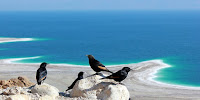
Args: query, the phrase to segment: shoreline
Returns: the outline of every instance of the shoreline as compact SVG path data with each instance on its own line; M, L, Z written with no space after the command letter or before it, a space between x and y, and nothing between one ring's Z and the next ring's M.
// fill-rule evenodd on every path
M161 67L157 67L157 68L150 70L153 72L149 72L148 76L149 74L149 79L148 77L147 81L148 79L151 84L152 82L158 84L165 86L177 88L191 89L200 90L200 87L191 86L181 85L175 84L171 84L156 80L153 78L159 77L155 75L157 74L155 73L158 73L158 71L164 68L172 67L172 66L163 62L163 60L148 60L150 61L145 61L140 63L151 62L151 61L161 64L159 65L163 65Z
M166 96L171 92L180 93L180 95L182 95L188 93L192 96L189 97L200 98L200 87L193 87L177 85L163 83L152 79L156 77L155 73L160 69L170 67L161 60L149 60L151 61L146 61L138 63L130 64L126 64L113 66L109 66L109 69L115 72L125 66L129 67L135 71L131 72L130 72L128 76L122 83L126 84L127 87L129 91L132 96L131 98L137 98L137 96L139 96L138 100L142 99L141 98L140 96L145 96L147 95L151 97L157 98L157 96ZM49 64L47 68L48 72L48 76L46 81L45 82L52 85L57 87L60 91L64 91L71 83L77 76L77 72L84 71L85 73L85 77L95 73L89 66L83 66L59 64ZM7 79L14 78L20 76L27 76L32 82L36 83L35 78L35 74L40 64L38 63L20 63L12 62L17 60L28 59L26 58L15 58L13 59L0 59L0 78L3 79ZM148 93L144 93L147 89L151 94L153 91L153 95ZM176 96L174 97L166 97L169 98L177 98ZM38 58L36 57L29 57L29 59L32 58ZM156 93L158 95L154 96ZM148 100L147 98L143 100ZM107 74L109 73L104 72Z
M128 89L131 95L131 98L137 100L153 100L157 99L162 100L183 100L181 99L189 100L187 99L198 100L200 97L200 87L195 87L179 85L169 84L155 80L154 78L158 76L154 75L161 69L170 67L171 66L165 63L161 60L148 60L150 61L145 61L137 63L127 64L114 65L108 66L111 71L115 72L119 70L123 67L125 66L129 67L135 71L130 72L128 76L122 83L124 83ZM51 64L47 66L48 74L47 78L45 82L56 87L61 91L64 91L74 80L77 76L77 72L83 71L85 72L84 77L88 76L95 73L89 66L76 65L68 64ZM0 79L6 80L12 78L14 78L20 76L25 76L29 78L32 82L36 83L35 76L36 71L38 68L40 64L38 63L19 63L15 61L17 61L25 59L35 59L40 57L42 56L38 56L34 57L16 58L0 59ZM10 38L12 43L13 42L18 42L16 41L15 41ZM2 43L2 38L0 38L0 43ZM103 73L109 74L110 73L102 72Z
M147 76L147 80L141 79L141 78L139 79L145 82L149 82L148 84L156 83L157 84L165 86L178 88L191 89L200 90L200 87L191 86L181 85L175 84L171 84L156 80L154 79L159 76L157 76L155 75L159 72L158 71L164 68L167 68L172 66L168 64L163 62L164 61L160 59L156 59L154 60L143 61L138 63L125 64L113 65L105 66L111 68L109 67L125 66L130 66L136 64L146 63L153 62L159 64L160 64L160 66L153 69L151 69L147 72L145 72L149 74L145 75L146 78ZM41 63L26 63L16 62L18 61L28 59L36 59L41 57L42 56L38 56L34 57L30 57L16 58L0 59L0 63L11 64L29 65L38 65ZM83 68L87 67L90 68L89 64L88 66L81 65L69 64L64 64L60 63L62 64L57 63L59 64L50 64L53 65L57 66L70 67L68 66L73 67L85 67ZM134 68L133 70L135 70Z
M0 43L4 43L13 42L18 42L31 41L36 40L32 38L12 38L0 37Z
M157 59L154 60L143 61L139 63L145 62L154 61L161 64L163 67L164 65L164 67L156 69L151 73L149 73L150 78L149 76L148 80L151 80L149 81L154 82L158 84L173 86L179 87L190 88L199 88L200 90L200 87L187 86L183 85L174 84L170 84L160 81L153 79L159 76L156 76L156 72L157 74L159 70L165 68L171 67L171 65L164 63L163 60ZM40 64L38 63L26 63L16 62L14 61L18 61L26 59L36 59L42 57L40 56L35 56L37 57L32 57L16 58L0 59L1 60L5 61L5 63L16 64ZM0 37L0 43L15 42L31 41L35 40L32 38L12 38ZM67 64L61 64L63 63L59 64L59 63L57 64L51 64L53 65L66 66L70 66L77 67L75 66L84 67L88 67L90 66L83 65ZM132 65L130 64L134 64L136 63L132 63L128 64L122 64L114 65L116 64L112 65L108 65L107 67L121 66Z

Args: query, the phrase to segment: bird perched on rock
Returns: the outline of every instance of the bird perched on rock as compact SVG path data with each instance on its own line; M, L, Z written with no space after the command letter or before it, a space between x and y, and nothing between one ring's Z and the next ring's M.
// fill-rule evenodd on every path
M78 77L68 88L66 91L67 91L73 88L77 81L83 79L83 76L84 72L79 72Z
M133 70L128 67L123 67L123 68L115 73L114 73L111 75L104 78L100 78L103 79L113 79L118 82L120 83L122 81L127 77L129 71Z
M47 75L47 71L46 68L47 64L48 63L44 62L40 65L40 67L37 71L36 76L37 84L40 85L41 85L41 81L42 82L46 79Z
M91 67L96 73L97 74L99 73L97 72L104 71L112 73L114 72L109 71L103 64L94 58L94 56L90 55L85 55L88 56L89 62L89 63Z

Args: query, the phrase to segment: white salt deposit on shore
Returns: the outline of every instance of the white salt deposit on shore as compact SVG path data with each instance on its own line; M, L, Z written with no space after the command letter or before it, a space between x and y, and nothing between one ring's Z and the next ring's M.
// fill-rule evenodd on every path
M31 38L1 38L0 36L0 43L12 42L16 42L29 41L33 41L35 39Z
M147 61L139 63L123 65L119 65L109 66L109 70L115 72L121 69L126 66L129 67L135 71L130 72L128 76L123 82L129 90L131 98L135 100L192 100L199 100L200 98L200 88L195 87L191 87L176 85L168 84L157 81L153 79L156 77L155 74L160 69L169 67L171 66L166 64L161 60L150 60L152 61ZM58 88L59 90L64 91L74 80L77 76L78 72L83 71L85 72L84 77L96 73L88 66L70 65L64 64L51 64L47 66L48 73L47 78L45 82L54 86ZM14 78L18 76L27 76L32 82L36 83L35 78L35 73L39 66L39 64L31 64L25 63L27 64L17 63L11 63L14 61L25 59L34 59L39 57L28 57L30 58L26 58L2 59L0 61L0 79L7 79ZM6 41L1 39L0 39L0 41Z

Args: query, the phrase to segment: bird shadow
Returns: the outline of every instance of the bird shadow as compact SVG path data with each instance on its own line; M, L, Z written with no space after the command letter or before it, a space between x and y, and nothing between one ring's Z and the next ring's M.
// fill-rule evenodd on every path
M68 93L63 92L59 92L59 96L70 97L70 94Z
M31 89L37 84L33 85L27 88L27 89Z
M31 89L37 84L33 85L29 87L27 87L28 91L26 92L31 93Z

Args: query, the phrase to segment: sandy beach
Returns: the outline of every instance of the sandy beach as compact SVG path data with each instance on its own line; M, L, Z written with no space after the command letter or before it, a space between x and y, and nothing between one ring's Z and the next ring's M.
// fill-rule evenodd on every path
M170 67L170 66L166 64L161 60L151 60L133 64L121 65L107 66L111 71L115 72L126 66L129 67L135 71L130 72L128 76L122 83L124 83L127 87L130 93L131 97L132 100L199 100L200 98L200 88L194 87L190 87L175 85L167 84L153 80L154 77L156 77L154 74L160 69ZM51 64L47 66L48 74L47 78L44 82L56 87L61 91L65 91L67 88L74 80L77 76L78 72L83 71L85 72L84 77L85 77L94 73L96 73L88 66L82 66L58 64ZM11 78L15 78L19 76L25 76L29 78L32 82L36 83L35 77L36 71L38 68L40 64L34 64L28 63L24 64L20 63L14 63L14 61L25 59L34 59L38 57L28 57L30 58L25 58L5 59L1 59L0 62L0 79L2 80L6 80ZM3 39L5 40L0 39L0 43L4 41L8 42L9 40L9 39ZM11 41L15 41L11 39L10 40ZM105 73L107 72L102 72Z

